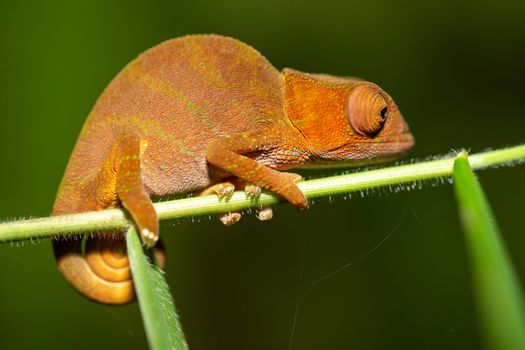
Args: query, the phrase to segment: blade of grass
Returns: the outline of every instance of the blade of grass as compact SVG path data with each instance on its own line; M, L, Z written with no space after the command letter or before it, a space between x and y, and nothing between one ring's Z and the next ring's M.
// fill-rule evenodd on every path
M454 163L454 184L460 215L466 238L467 247L470 258L470 267L472 275L481 333L487 349L525 349L525 311L522 292L507 254L496 223L494 219L488 202L470 166L466 153L458 155Z
M160 268L156 263L154 255L150 250L144 253L140 240L134 227L129 227L126 237L128 254L134 283L138 301L141 312L148 341L151 349L156 350L165 350L169 349L182 350L187 349L186 341L180 324L168 286L163 273Z

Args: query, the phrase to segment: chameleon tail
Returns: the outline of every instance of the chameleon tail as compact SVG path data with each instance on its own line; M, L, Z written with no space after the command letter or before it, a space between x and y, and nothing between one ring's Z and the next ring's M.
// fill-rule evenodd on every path
M54 253L59 269L69 283L81 294L94 301L105 304L118 305L130 303L135 300L135 293L126 248L126 244L123 238L92 237L86 239L85 243L81 240L73 241L53 240ZM160 265L164 266L165 254L161 241L155 247L156 258Z
M116 239L104 239L94 238L86 240L85 249L85 257L82 253L83 240L73 241L53 241L54 252L58 267L68 282L80 293L91 300L105 304L125 304L131 302L135 299L135 295L126 249L125 241Z

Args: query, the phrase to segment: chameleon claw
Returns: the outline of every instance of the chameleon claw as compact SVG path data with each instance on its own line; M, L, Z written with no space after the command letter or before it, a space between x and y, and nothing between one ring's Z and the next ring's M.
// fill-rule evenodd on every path
M149 248L153 247L158 240L159 239L159 235L153 232L148 229L143 229L141 232L141 236L143 244L146 248Z
M245 186L244 190L247 196L248 195L250 197L258 197L261 193L261 187L255 185L249 184Z
M265 221L269 220L273 218L273 211L271 207L267 206L268 207L264 207L256 209L256 217L261 221Z
M220 214L218 216L221 222L226 226L230 226L238 222L241 218L241 213L237 212L230 212L226 213Z
M201 191L201 192L197 194L201 196L214 194L218 196L219 199L229 198L233 193L235 190L235 185L229 182L224 182L222 183L216 184L209 187Z
M235 189L235 186L232 184L228 182L220 184L219 184L217 188L216 189L216 193L219 198L229 198L233 193Z

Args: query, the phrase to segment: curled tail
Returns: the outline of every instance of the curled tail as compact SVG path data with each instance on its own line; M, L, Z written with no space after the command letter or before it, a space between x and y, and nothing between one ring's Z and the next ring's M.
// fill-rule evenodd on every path
M105 304L118 305L130 303L135 300L135 293L124 238L91 237L84 240L65 241L61 240L53 240L53 248L59 270L70 284L81 294L94 301ZM164 265L165 253L161 243L155 246L155 254L160 266Z
M89 299L106 304L125 304L135 300L135 295L128 258L126 252L126 245L123 239L88 238L83 249L83 240L67 241L53 240L53 247L56 260L59 269L66 279L76 290Z

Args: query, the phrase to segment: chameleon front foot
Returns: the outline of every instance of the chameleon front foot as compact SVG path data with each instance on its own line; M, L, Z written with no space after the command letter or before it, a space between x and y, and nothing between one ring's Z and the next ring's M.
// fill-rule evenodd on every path
M271 207L267 206L259 208L255 209L255 214L258 219L262 221L272 220L273 216L273 211ZM248 197L255 199L259 197L261 193L262 190L260 186L255 185L251 184L245 184L244 189L245 192Z
M215 194L220 199L226 199L230 197L235 190L235 185L232 183L227 181L221 183L215 184L208 187L198 193L198 196L202 196ZM230 212L218 214L217 216L222 223L226 226L230 226L236 223L241 219L242 215L240 212L234 211L235 212Z
M197 194L200 196L213 194L218 195L219 199L228 198L232 195L236 187L239 188L243 188L246 195L255 200L259 197L262 191L261 187L247 182L241 179L232 179L230 183L229 181L209 186ZM243 215L237 211L223 213L216 215L225 226L231 226L238 222ZM255 214L258 219L262 221L266 221L273 218L273 211L271 207L264 207L256 209ZM299 181L303 178L297 174L287 173L283 173L285 177L292 179L294 183Z
M246 184L244 188L244 190L247 196L248 196L251 198L256 198L260 196L262 190L260 186L258 186L251 184Z
M218 214L218 216L219 220L226 226L230 226L236 223L241 219L242 215L240 212L230 212L226 213Z
M260 221L264 221L271 220L273 217L273 212L272 208L268 206L269 207L264 207L256 209L256 216Z

